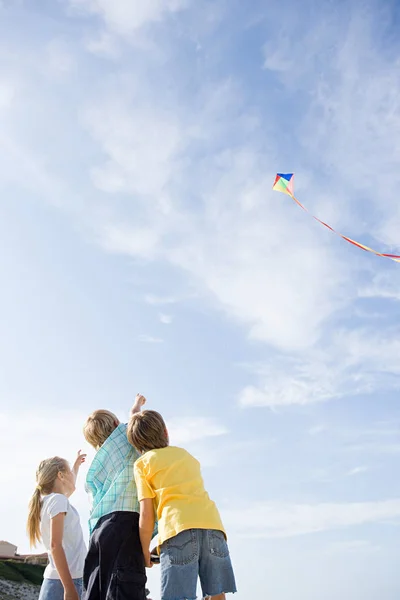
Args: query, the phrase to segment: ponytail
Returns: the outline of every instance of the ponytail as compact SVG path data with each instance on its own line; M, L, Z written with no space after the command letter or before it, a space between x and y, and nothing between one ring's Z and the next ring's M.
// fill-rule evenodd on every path
M52 493L59 472L64 472L69 468L66 460L58 457L54 457L49 459L43 460L40 464L36 473L36 479L37 485L33 495L29 503L29 511L27 523L27 532L31 546L36 546L41 540L40 524L42 504L43 504L41 496Z
M27 524L27 531L29 539L30 545L36 547L37 543L41 542L40 523L40 519L42 504L40 488L41 487L37 486L29 504L29 512Z

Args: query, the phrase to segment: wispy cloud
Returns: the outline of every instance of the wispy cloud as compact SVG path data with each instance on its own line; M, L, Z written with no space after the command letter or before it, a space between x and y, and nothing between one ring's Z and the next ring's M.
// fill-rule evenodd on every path
M50 73L54 78L61 79L69 75L73 70L75 66L75 59L68 46L67 40L59 39L54 39L48 43L45 53L46 63L46 67Z
M4 110L11 106L11 104L15 95L15 90L14 86L11 82L4 80L0 80L0 111Z
M272 358L268 367L256 366L255 370L263 383L258 386L251 385L243 388L238 401L243 407L256 406L272 407L309 404L361 393L372 393L378 389L398 389L400 385L400 369L395 358L400 351L400 344L397 329L390 328L387 332L383 328L379 331L372 329L349 330L345 329L332 334L329 347L323 342L321 346L317 346L303 358L286 356Z
M393 272L379 272L375 274L370 281L360 288L359 293L360 298L373 298L378 299L378 298L395 301L400 301L400 273L395 271Z
M160 21L169 13L174 13L183 9L189 4L188 0L146 0L146 2L132 2L129 0L68 0L71 6L82 13L86 13L99 16L104 22L107 27L118 34L125 36L130 35L142 27L150 23Z
M216 437L224 435L228 433L227 427L208 417L178 417L176 418L172 418L167 421L171 442L179 444L185 444L210 437Z
M142 334L138 336L138 340L141 342L151 344L159 344L164 342L163 338L156 337L146 334Z
M261 503L252 505L246 508L238 510L224 510L224 517L234 531L245 537L254 538L280 538L291 537L374 523L383 523L400 519L400 499L395 499L372 502L301 504Z
M121 252L131 254L137 258L150 259L154 257L158 243L158 236L156 230L146 227L143 228L120 224L122 225L111 225L103 228L98 234L98 238L105 249L110 252L120 254Z
M171 315L163 314L165 313L160 313L159 315L159 319L161 323L168 325L171 324L173 319Z
M353 468L347 472L347 476L351 477L357 475L365 473L368 471L368 467L366 466L358 466Z
M375 544L369 540L359 539L353 540L345 540L341 541L333 542L328 545L326 550L329 554L333 554L354 553L358 554L361 553L374 553L380 551L381 549L380 545Z
M144 298L145 302L150 305L157 306L172 304L179 302L179 298L171 296L166 296L151 294L146 294Z
M196 91L190 94L180 80L164 95L168 73L163 63L152 65L159 78L134 70L128 75L121 55L115 72L105 74L92 96L88 95L78 111L95 149L86 168L93 186L88 195L90 208L77 216L106 251L164 264L181 272L193 290L245 331L250 339L282 352L264 368L265 376L243 389L239 401L246 406L272 406L305 404L372 390L378 385L397 387L398 370L393 357L398 350L395 333L354 331L351 336L336 334L338 318L361 297L360 268L372 271L379 262L361 263L361 253L345 247L270 189L278 162L295 160L282 151L277 136L279 124L247 94L245 83L240 75L196 81ZM320 214L365 234L377 219L358 210L359 193L367 194L368 208L379 206L385 222L387 209L382 196L371 194L365 182L377 183L380 163L392 154L387 142L397 130L396 57L371 52L373 12L367 5L347 19L339 10L317 21L311 31L295 39L292 34L297 25L296 9L280 28L275 27L264 52L266 70L259 64L260 74L283 82L289 93L310 94L307 105L299 104L298 123L289 124L298 135L303 159L294 163L301 172L300 185ZM70 4L81 14L98 15L99 21L91 22L94 32L111 44L112 36L147 28L192 6L185 2L152 2L144 7L121 0L71 0ZM62 186L42 165L39 153L21 153L18 158L29 177L56 199ZM396 177L397 164L391 159L385 163L385 175ZM367 84L362 66L370 56ZM167 44L178 44L173 29ZM354 114L357 118L356 136L351 133ZM320 74L321 57L324 57L324 72ZM347 330L354 330L354 324L346 323ZM381 261L378 268L390 268ZM378 78L380 86L371 85ZM339 24L341 35L336 39Z
M118 204L107 212L108 228L104 225L102 239L105 249L140 257L143 253L134 236L145 231L147 255L154 260L163 261L183 271L200 293L205 294L232 319L248 327L251 337L284 348L305 348L316 341L326 320L348 301L349 269L337 260L330 246L330 238L325 236L306 219L300 221L295 210L270 190L274 172L265 166L276 162L273 142L261 148L258 108L254 107L251 119L245 91L240 81L232 79L201 84L195 97L183 97L179 86L168 96L159 93L157 85L151 85L145 78L142 86L133 78L110 78L109 85L105 81L101 101L96 97L84 112L85 126L103 154L103 160L96 161L91 170L94 185L112 197L118 194L133 194L135 203L123 202L124 214L118 215ZM232 121L235 121L235 141L232 145ZM296 226L296 236L291 235Z
M103 165L93 166L92 175L95 186L102 190L112 193L121 192L129 192L144 196L150 195L161 200L165 186L170 180L177 166L176 161L183 142L183 133L176 117L159 107L149 106L138 97L137 90L132 90L132 99L136 105L136 110L132 111L127 99L127 92L115 94L104 102L98 103L87 110L85 119L92 136L104 149L108 161Z
M308 430L308 434L312 436L315 436L320 434L326 431L327 427L326 426L322 424L319 424L312 427Z

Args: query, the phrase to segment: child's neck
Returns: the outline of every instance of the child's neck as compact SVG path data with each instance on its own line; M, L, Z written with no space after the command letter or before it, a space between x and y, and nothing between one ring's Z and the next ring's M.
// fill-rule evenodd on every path
M56 481L53 487L52 492L52 493L56 493L64 495L67 497L71 496L70 495L66 490L62 482L58 481Z

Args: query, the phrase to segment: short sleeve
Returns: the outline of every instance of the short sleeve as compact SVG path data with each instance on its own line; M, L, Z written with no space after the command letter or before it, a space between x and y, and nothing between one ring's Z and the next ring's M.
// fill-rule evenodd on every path
M134 475L137 489L138 499L140 501L146 499L152 499L156 496L147 478L145 471L147 470L145 466L141 460L138 460L134 465Z
M69 502L66 496L62 494L54 494L52 498L49 500L46 508L49 516L51 519L55 517L61 513L67 513L69 508Z

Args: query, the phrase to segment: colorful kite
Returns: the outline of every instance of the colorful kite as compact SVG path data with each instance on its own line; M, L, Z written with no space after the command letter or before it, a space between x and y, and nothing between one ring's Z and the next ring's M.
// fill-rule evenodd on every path
M277 174L273 187L273 190L281 192L288 195L305 211L309 214L311 214L297 199L294 195L294 174ZM396 262L400 262L400 255L387 254L378 252L343 235L338 232L321 220L313 215L311 215L315 220L346 241L363 250L374 254L378 256L388 258Z

